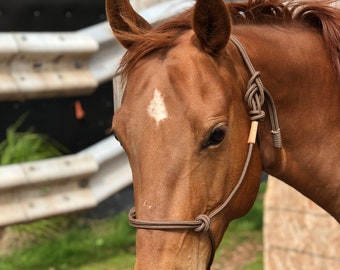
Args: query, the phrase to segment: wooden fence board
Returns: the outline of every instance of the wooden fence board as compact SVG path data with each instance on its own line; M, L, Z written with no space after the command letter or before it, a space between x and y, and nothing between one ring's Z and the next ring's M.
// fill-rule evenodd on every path
M267 190L265 198L264 231L264 262L266 270L295 270L307 269L310 270L317 270L321 269L334 270L340 269L340 227L337 221L317 205L297 191L284 183L272 177L269 177Z

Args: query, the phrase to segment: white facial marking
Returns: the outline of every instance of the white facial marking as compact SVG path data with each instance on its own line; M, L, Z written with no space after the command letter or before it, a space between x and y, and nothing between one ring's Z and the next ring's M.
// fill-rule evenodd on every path
M156 120L157 126L159 123L159 122L167 118L169 116L168 115L164 101L164 99L158 89L156 87L154 94L154 96L149 105L147 109L149 115Z

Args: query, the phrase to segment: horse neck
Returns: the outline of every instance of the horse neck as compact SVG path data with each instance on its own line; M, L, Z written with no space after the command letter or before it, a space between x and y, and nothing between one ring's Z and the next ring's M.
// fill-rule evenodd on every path
M272 145L270 132L271 128L268 118L261 125L259 133L259 144L263 166L263 170L287 183L318 204L340 222L340 168L337 164L340 159L340 84L321 36L316 31L300 28L283 29L278 27L262 26L237 26L234 34L244 45L256 69L261 72L261 77L265 86L272 96L277 108L283 143L283 149L275 149ZM249 79L249 74L245 71L243 75Z

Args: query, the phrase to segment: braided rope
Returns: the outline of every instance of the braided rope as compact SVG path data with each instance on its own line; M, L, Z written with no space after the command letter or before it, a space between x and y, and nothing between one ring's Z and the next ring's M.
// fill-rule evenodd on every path
M275 148L282 148L282 143L281 132L279 127L277 113L275 105L273 100L269 92L265 88L260 78L260 72L256 71L247 53L241 43L232 35L230 38L235 45L239 51L251 75L251 77L247 85L247 91L245 95L244 99L250 109L250 119L253 121L257 121L261 120L265 117L265 113L262 109L264 102L267 101L270 120L272 128L271 135L272 133L273 144Z

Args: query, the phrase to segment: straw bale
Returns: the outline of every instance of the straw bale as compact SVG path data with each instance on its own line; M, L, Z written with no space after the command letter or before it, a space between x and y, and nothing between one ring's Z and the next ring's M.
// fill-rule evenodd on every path
M265 198L264 233L264 244L265 270L279 270L284 269L297 270L306 269L310 270L317 269L340 269L340 227L336 220L314 203L292 188L284 183L270 176L268 182L268 186Z

